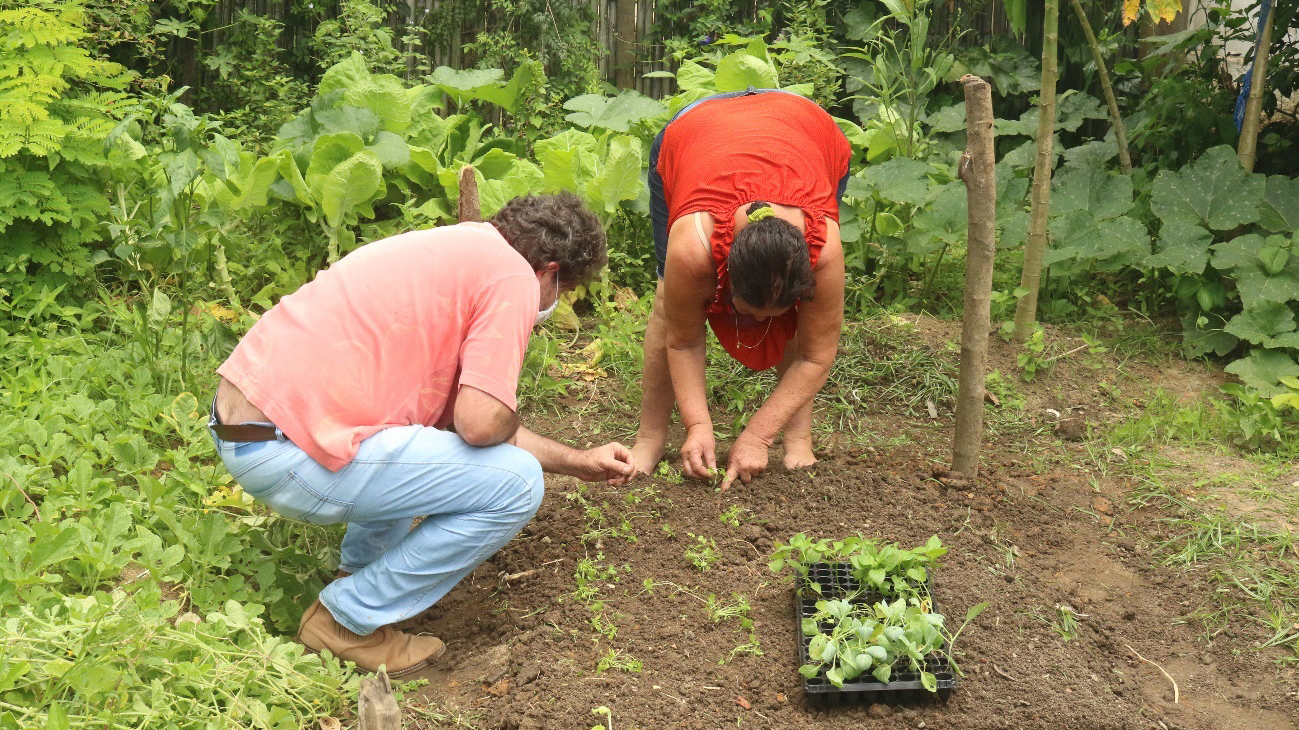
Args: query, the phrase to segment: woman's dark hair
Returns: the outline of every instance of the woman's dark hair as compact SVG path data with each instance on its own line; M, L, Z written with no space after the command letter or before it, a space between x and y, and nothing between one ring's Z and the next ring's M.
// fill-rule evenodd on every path
M749 224L735 236L727 262L733 295L756 307L785 309L800 299L809 300L814 296L815 286L808 248L803 235L796 226L779 218L769 217ZM749 205L748 213L770 205L764 202Z
M565 191L553 194L529 195L513 198L489 220L513 248L536 270L554 260L559 266L558 274L561 287L572 288L593 277L607 262L606 237L600 222L578 197L570 192Z

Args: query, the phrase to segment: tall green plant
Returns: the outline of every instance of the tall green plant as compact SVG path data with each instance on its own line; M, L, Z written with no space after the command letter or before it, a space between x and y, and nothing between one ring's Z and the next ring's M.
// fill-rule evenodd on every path
M865 9L858 9L850 37L860 40L862 47L842 53L850 79L850 89L856 87L854 108L869 136L866 152L867 161L877 161L896 155L915 158L923 157L925 137L918 123L926 116L929 94L946 79L956 60L941 44L934 44L930 36L930 13L928 1L883 0L889 13L869 21Z

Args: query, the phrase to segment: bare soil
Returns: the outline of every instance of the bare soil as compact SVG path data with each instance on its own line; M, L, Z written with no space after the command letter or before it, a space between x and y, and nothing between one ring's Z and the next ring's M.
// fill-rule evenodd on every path
M867 416L871 431L893 439L834 448L813 469L791 473L777 467L752 483L718 493L711 485L658 477L617 489L554 476L538 516L517 538L409 627L438 635L449 643L445 660L425 675L430 684L406 694L406 703L460 716L475 727L496 729L585 728L609 721L591 714L594 707L609 707L614 728L1025 728L1269 730L1299 729L1299 674L1281 664L1282 650L1253 651L1266 637L1257 623L1240 619L1212 636L1192 616L1220 587L1205 572L1162 567L1151 553L1169 529L1156 509L1130 506L1128 481L1090 469L1085 443L1046 427L1008 431L990 443L980 476L971 482L945 477L951 419L900 418L884 410ZM954 628L976 602L992 604L960 637L955 655L965 676L946 702L924 697L905 702L820 705L805 698L799 674L792 585L765 566L772 547L801 531L820 538L860 534L910 547L936 533L950 549L935 577L937 606ZM1096 369L1080 361L1045 378L1026 410L1076 406L1090 423L1123 416L1112 390L1096 391ZM747 598L761 655L731 653L750 639L736 619L710 620L708 596L730 604L737 593ZM599 604L576 599L575 569L584 557L609 570L597 583ZM685 558L699 536L715 541L717 563L702 571ZM1166 365L1125 376L1149 384L1155 371L1189 391L1207 377L1195 372L1189 385ZM595 669L611 649L642 663L638 672ZM1062 604L1079 616L1076 636L1067 639L1059 629ZM952 327L930 324L925 339L939 349ZM738 504L740 525L725 524L718 515ZM583 424L558 422L554 431L576 437Z

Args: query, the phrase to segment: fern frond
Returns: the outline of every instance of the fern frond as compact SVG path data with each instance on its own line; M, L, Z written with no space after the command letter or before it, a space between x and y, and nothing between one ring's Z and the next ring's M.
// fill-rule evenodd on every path
M0 32L7 37L8 45L28 48L66 44L75 44L87 34L81 26L85 21L85 13L79 8L66 8L64 12L56 14L34 6L42 3L35 3L31 6L0 11Z

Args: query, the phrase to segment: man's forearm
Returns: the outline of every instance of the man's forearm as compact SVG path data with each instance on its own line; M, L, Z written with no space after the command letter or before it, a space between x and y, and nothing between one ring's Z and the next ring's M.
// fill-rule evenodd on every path
M750 420L744 432L770 446L792 416L805 405L811 401L827 381L831 364L819 364L809 360L797 359L781 378L776 388Z
M563 444L535 433L520 425L512 443L530 453L537 459L545 472L559 474L578 476L575 472L577 460L581 452Z
M704 345L682 348L674 348L669 344L667 352L668 365L682 423L688 430L691 426L712 424L707 402L705 372L706 357Z

